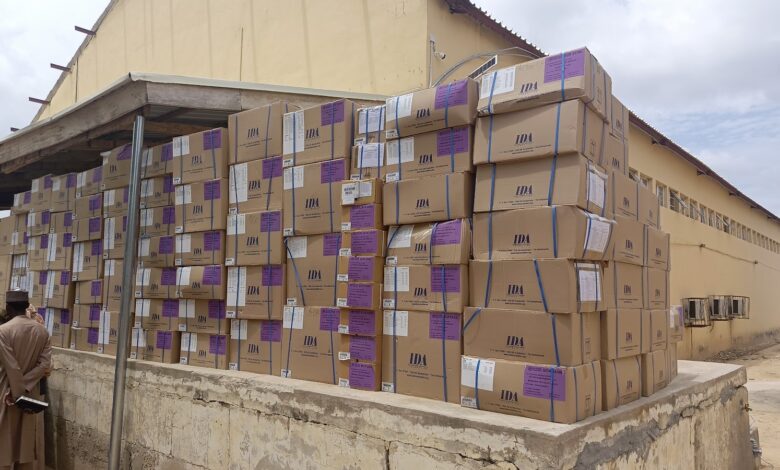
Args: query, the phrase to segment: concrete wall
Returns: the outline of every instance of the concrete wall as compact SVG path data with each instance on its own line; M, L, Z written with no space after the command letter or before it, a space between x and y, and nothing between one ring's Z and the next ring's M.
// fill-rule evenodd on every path
M129 361L126 403L124 468L187 469L357 468L364 469L454 468L477 469L544 468L743 468L750 456L744 368L725 364L680 362L680 375L663 392L574 425L562 425L462 408L456 405L378 392L361 392L332 386L253 374ZM106 466L114 361L111 357L67 350L54 351L55 371L49 382L53 420L47 445L49 466L60 470L102 468Z

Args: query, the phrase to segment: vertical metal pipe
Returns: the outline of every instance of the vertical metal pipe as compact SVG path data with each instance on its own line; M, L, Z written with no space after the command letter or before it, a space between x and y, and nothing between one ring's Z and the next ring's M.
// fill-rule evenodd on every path
M132 305L135 280L134 276L137 254L137 241L139 228L140 202L141 158L143 144L144 126L144 116L140 114L135 118L132 140L131 172L129 186L127 224L123 263L119 332L118 337L114 383L109 458L109 469L118 470L120 466L123 423L125 390L127 361L130 335L130 314L132 310Z

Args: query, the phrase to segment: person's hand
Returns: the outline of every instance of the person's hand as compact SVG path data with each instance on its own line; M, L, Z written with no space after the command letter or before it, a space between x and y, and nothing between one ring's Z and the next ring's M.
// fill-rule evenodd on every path
M15 404L11 396L10 392L6 394L4 398L5 404L8 406L15 406Z
M38 323L44 325L45 321L43 317L38 313L37 309L34 305L30 304L26 310L26 316L28 316L28 318L36 320Z
M44 373L46 377L50 377L51 373L52 373L52 369L50 368L46 368L48 369L45 369Z

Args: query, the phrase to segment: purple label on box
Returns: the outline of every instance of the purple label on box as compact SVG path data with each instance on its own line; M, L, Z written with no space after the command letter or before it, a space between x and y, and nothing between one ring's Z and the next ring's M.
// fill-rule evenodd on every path
M90 296L95 297L103 296L102 295L102 280L94 280L96 281L91 281L90 290Z
M442 334L446 340L460 340L461 324L461 314L429 313L429 338L442 340Z
M89 308L89 321L93 322L98 321L100 320L101 306L100 304L92 304Z
M98 343L99 332L98 328L89 328L87 334L87 340L88 344L93 345L99 344Z
M177 281L177 268L162 268L161 279L161 285L167 286L171 286L176 285Z
M70 271L62 271L60 275L60 285L68 285L70 282L71 275Z
M560 368L550 367L543 367L526 365L524 373L523 388L523 395L529 397L539 398L548 400L552 397L555 401L565 401L566 395L565 370Z
M24 204L29 204L31 201L31 191L26 191L24 194Z
M159 238L158 254L170 254L174 253L174 236L164 236Z
M458 265L452 265L448 266L431 266L431 286L432 292L460 293L460 271L461 267Z
M163 221L163 224L170 224L175 223L175 208L172 206L162 207L163 217L162 216Z
M283 271L283 267L280 265L274 265L272 266L263 266L261 270L262 278L261 285L265 287L272 286L282 286Z
M461 241L461 219L456 219L448 222L440 223L435 226L435 232L432 233L432 237L431 244L435 246L440 245L459 244Z
M72 233L67 233L67 232L63 234L63 247L68 248L72 246Z
M222 146L222 136L221 129L214 129L216 130L207 131L203 133L203 150L209 150L219 148Z
M42 249L47 249L48 247L48 242L49 238L48 234L44 234L40 236L40 244L39 248Z
M161 155L161 161L164 161L163 162L172 160L173 156L173 147L172 142L170 143L165 144L162 146Z
M366 308L372 308L372 295L373 293L372 284L356 284L350 283L347 287L347 304L349 307Z
M48 275L48 271L40 271L39 274L39 279L38 283L39 285L43 285L47 284Z
M560 81L562 77L562 73L564 74L564 79L584 75L585 67L585 49L574 50L563 54L558 54L545 58L544 75L544 83L556 81ZM562 57L565 54L565 72L562 72Z
M44 189L51 189L52 187L52 177L50 176L45 176L44 179Z
M374 267L374 257L350 257L348 261L348 275L349 281L364 281L369 282L374 281L373 277Z
M218 231L211 231L203 234L204 240L204 251L219 251L221 248L221 233Z
M72 212L67 212L65 213L64 214L64 226L67 227L71 227L72 225L73 220L73 216Z
M130 159L131 155L131 152L132 148L130 144L126 144L126 145L122 147L118 153L117 158L117 160L125 160Z
M156 349L169 350L172 348L173 332L167 331L157 331L156 338Z
M468 152L469 150L469 142L470 130L468 126L446 129L438 132L436 137L437 147L437 157L447 156L448 157L454 154Z
M89 233L95 233L100 232L101 226L101 221L100 217L94 217L89 219L88 225Z
M171 174L166 174L163 178L163 194L168 194L174 192L173 178Z
M370 364L351 362L349 368L349 382L350 388L354 388L373 389L375 386L375 376L374 367Z
M438 86L435 93L435 101L434 105L435 109L439 109L466 104L468 101L468 80L462 80L460 81Z
M77 181L77 177L76 173L70 173L66 175L66 188L74 188L76 185Z
M329 125L339 123L344 121L345 109L345 102L342 100L321 105L321 126Z
M94 169L92 177L92 183L98 183L102 181L102 166Z
M320 308L320 331L338 331L338 327L340 316L340 308L325 307Z
M89 211L92 212L99 210L101 206L102 202L102 196L103 195L100 194L96 195L90 196L88 201L89 207Z
M266 321L262 321L261 326L260 338L261 342L281 342L282 330L282 321L276 320L268 320Z
M351 246L350 248L353 255L360 254L376 254L378 251L377 230L371 230L373 231L359 232L353 232L351 235Z
M282 158L281 156L277 157L269 158L263 160L261 169L262 175L262 179L268 179L277 178L281 177L283 173Z
M123 190L123 203L128 203L129 188L127 187L126 186Z
M50 223L50 220L51 216L49 211L43 211L41 214L41 223L45 225Z
M208 317L214 319L222 319L226 318L226 307L224 301L216 300L208 300Z
M220 184L220 180L213 180L204 182L204 200L217 200L221 198Z
M28 232L24 231L26 232L23 232L23 244L27 244L29 240L28 236Z
M350 207L350 221L352 230L374 228L375 212L375 204L366 204L364 205L355 205Z
M370 361L376 361L376 338L372 337L351 336L350 341L349 350L351 359Z
M348 310L348 325L350 334L355 334L372 335L376 333L376 315L374 311L370 310Z
M275 211L273 212L262 212L260 215L260 232L263 233L276 232L280 231L281 225L281 211Z
M60 311L60 323L64 325L70 324L71 320L71 317L70 312L68 309L64 309Z
M227 336L223 335L210 335L209 344L209 353L213 355L225 355L227 348Z
M92 256L98 256L102 254L102 241L100 240L94 240L92 241L91 242L91 249L90 251Z
M345 163L343 159L332 160L321 163L321 177L320 182L323 184L339 182L345 179Z
M221 275L221 266L205 266L203 269L203 275L202 284L210 286L220 285L222 280Z
M177 318L179 311L179 300L165 299L167 300L163 300L162 309L162 316L166 318Z
M323 256L337 256L340 248L341 238L341 233L332 233L330 234L323 234Z

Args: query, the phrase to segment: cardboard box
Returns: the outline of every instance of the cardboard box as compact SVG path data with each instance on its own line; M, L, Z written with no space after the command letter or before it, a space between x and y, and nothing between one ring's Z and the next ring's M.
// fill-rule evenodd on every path
M12 214L11 217L14 221L14 228L11 237L11 254L17 255L18 254L23 254L27 253L28 247L27 248L28 242L27 219L26 213L24 214Z
M171 173L141 180L140 192L140 209L155 207L159 207L173 205L175 201L173 180Z
M348 308L369 309L382 309L383 299L382 283L369 282L337 282L336 306Z
M599 382L601 373L600 364L595 362L573 367L542 366L520 362L478 358L464 355L461 361L461 406L554 422L570 424L601 412L602 387ZM478 387L478 399L475 388Z
M348 159L353 139L353 119L356 105L351 101L342 99L337 101L325 103L301 110L286 112L283 116L283 143L282 147L283 163L284 168L337 159Z
M364 178L362 179L353 179L349 181L343 181L341 184L341 206L347 206L373 204L382 204L382 191L384 184L382 180L375 178Z
M0 255L12 255L12 240L14 232L14 227L15 217L11 216L0 219Z
M234 319L231 323L231 331L229 369L278 376L281 372L282 350L282 320L254 320Z
M337 233L286 238L287 256L287 270L286 274L287 292L287 305L294 306L312 306L316 305L335 306L336 291L337 265L340 243L342 234Z
M383 230L373 229L362 230L343 232L341 235L341 247L339 253L343 256L373 256L384 257L387 244L387 232Z
M625 140L629 139L629 127L630 111L622 102L613 95L611 95L608 102L610 119L609 124L609 134Z
M600 115L606 122L610 122L609 109L609 101L611 97L611 79L587 48L581 48L524 62L513 66L484 74L481 80L478 107L480 115L497 114L532 108L565 100L578 99L588 104L588 107Z
M660 219L660 212L658 199L652 189L648 188L641 184L638 184L638 189L637 196L638 202L637 206L638 220L643 223L657 229L661 228Z
M218 335L199 333L181 332L180 364L224 370L227 370L228 362L229 336L226 334L222 335Z
M101 279L103 275L103 259L102 252L103 240L93 240L86 242L73 243L73 281L85 281Z
M385 172L385 155L386 144L383 142L361 142L352 147L351 158L352 167L350 170L351 179L380 179L384 180Z
M341 228L341 186L340 182L348 178L349 159L339 159L284 169L283 222L283 232L285 236L314 234L336 232Z
M42 212L51 208L52 195L53 175L49 174L32 180L31 185L31 201L29 207L30 211Z
M602 381L601 386L603 394L603 406L604 411L608 411L619 406L627 404L640 398L642 389L641 383L642 377L640 356L633 356L619 359L607 360L601 360Z
M31 191L27 191L23 192L14 194L14 202L11 208L11 214L23 214L29 212L31 203L32 197Z
M28 270L28 259L27 254L21 254L19 255L11 255L11 270L10 274L15 275L25 275Z
M76 192L76 198L79 198L99 194L102 190L102 175L103 167L99 165L98 167L77 173Z
M135 327L132 331L130 359L138 359L153 362L169 364L179 363L180 359L181 345L181 333L176 331L143 330Z
M112 356L116 356L118 343L118 334L121 320L119 312L114 311L102 310L100 322L98 329L98 344L95 352ZM129 322L132 326L132 317Z
M366 282L381 283L384 275L384 264L385 259L381 257L361 256L342 256L338 262L337 282Z
M473 210L473 200L471 196L474 190L474 182L472 173L454 173L448 174L386 183L383 193L383 215L385 225L392 225L411 224L429 222L440 222L454 219L470 217Z
M51 346L62 348L68 348L70 344L71 313L69 309L43 308L37 308L38 314L44 318L45 325L50 337Z
M670 269L669 256L670 258L670 234L657 229L648 225L644 225L646 245L645 250L645 264L649 267L667 271Z
M47 269L47 262L49 242L50 234L47 233L39 236L30 237L28 241L28 261L30 269L38 271L42 271Z
M266 266L233 267L227 268L227 318L274 320L281 320L283 307L286 301L285 290L285 265L268 265Z
M211 265L207 266L193 266L179 267L176 272L176 281L178 297L186 299L212 299L225 300L226 294L226 276L224 265Z
M3 292L1 294L0 300L4 305L5 301L5 297L6 293L9 289L11 277L13 272L12 263L12 255L0 255L0 288Z
M642 310L642 316L646 326L649 322L649 327L643 331L647 331L643 340L649 345L649 349L643 350L643 353L666 349L668 342L668 328L669 330L668 310Z
M383 312L380 310L372 310L350 309L343 308L340 312L340 319L337 331L341 334L355 334L363 336L381 336L383 325Z
M615 359L634 356L650 351L650 338L651 334L650 315L639 309L611 309L601 311L601 355L603 359Z
M368 363L381 364L382 360L382 337L370 336L340 334L336 344L337 352L337 357L340 363L348 363L358 361ZM364 386L353 384L351 380L345 384L339 385L355 388L362 388ZM381 380L381 372L380 370L375 382L377 385L376 391L378 391ZM340 377L346 379L346 375ZM367 388L371 389L370 384ZM363 380L367 377L361 377Z
M176 268L152 268L140 267L136 270L135 293L135 298L154 299L168 299L177 297L177 282L179 278Z
M138 260L139 266L146 268L154 268L175 267L175 255L176 236L172 235L165 235L167 236L142 238L138 241Z
M227 179L203 181L177 186L175 190L175 233L187 233L211 230L226 230L227 202Z
M641 355L642 381L642 396L649 396L659 391L667 386L669 381L669 374L665 351L661 350Z
M244 213L278 209L282 209L283 195L283 180L282 157L278 156L245 163L238 163L229 167L229 199L230 213Z
M560 258L590 260L601 260L606 258L612 247L614 221L584 211L574 206L548 206L487 213L474 213L474 258L484 260L552 258Z
M386 264L391 265L442 264L467 264L470 256L472 234L471 223L465 219L455 219L439 223L426 223L414 225L392 226L390 228Z
M637 183L626 175L612 171L609 178L610 196L607 201L607 208L606 213L611 217L624 216L622 217L637 219L638 209L638 187Z
M44 210L40 212L34 212L32 211L27 214L27 229L30 237L39 236L50 232L51 213L47 210Z
M672 348L676 346L673 343L681 342L683 340L685 328L682 306L678 305L672 305L668 311L669 315L668 343L669 342L668 348Z
M148 237L168 235L172 235L175 233L176 219L176 213L175 206L164 206L144 209L141 209L140 213L139 226L140 236L144 237Z
M49 271L35 271L31 270L28 272L29 280L29 303L36 306L45 306L45 296L48 282L48 278L50 274Z
M34 281L33 280L34 275L39 274L32 271L29 271L24 274L11 276L9 290L27 290L30 294L30 301L33 302L32 294ZM37 304L41 304L40 300ZM41 293L42 296L42 290Z
M47 269L54 270L70 270L72 266L73 255L72 238L72 233L53 233L49 235L49 241L48 250L45 263Z
M577 154L560 155L557 159L550 158L538 159L495 165L477 165L474 212L482 212L554 205L574 205L595 214L604 215L605 202L608 198L607 175L600 170L588 160ZM551 178L553 179L552 194L550 194Z
M281 229L282 221L282 214L280 210L228 215L227 224L226 251L225 266L245 266L282 264L286 262L286 251Z
M103 193L99 191L99 193L82 197L77 197L74 202L73 219L78 220L82 219L86 220L95 217L103 218Z
M474 164L501 163L548 157L570 153L579 153L595 164L603 167L602 157L607 125L600 116L591 110L581 100L572 100L515 112L488 116L478 118L475 129Z
M70 349L88 352L96 352L98 345L99 330L98 327L71 327L71 340Z
M469 304L469 273L465 265L414 265L410 266L387 266L384 271L384 283L382 307L388 309L451 312L462 312L465 306Z
M179 299L178 304L178 320L179 318L178 330L183 331L210 334L216 334L221 335L227 333L230 326L229 321L226 317L226 305L224 301L211 299L209 300Z
M592 312L605 308L603 300L602 289L604 277L601 264L592 262L580 262L562 259L545 259L541 260L501 260L492 262L472 260L469 268L470 286L470 295L474 303L485 307L539 311L557 313Z
M98 279L96 280L74 282L75 287L74 304L78 305L85 304L101 304L103 300L103 279Z
M677 353L677 349L676 345L670 345L666 350L667 361L667 365L669 373L669 383L677 376L678 372Z
M603 153L601 160L605 168L612 172L624 175L628 175L629 159L629 149L628 140L619 138L607 132L604 140Z
M607 262L604 268L604 308L643 308L644 304L644 289L643 268L633 264L628 264L620 262Z
M104 308L111 310L118 311L121 306L121 297L123 286L123 260L104 260L103 281L103 289L104 295L103 304ZM139 294L135 297L141 297ZM136 292L137 295L137 287Z
M282 101L278 101L267 105L233 114L228 117L229 163L234 164L282 155L282 115L289 111L290 104Z
M73 232L73 213L69 211L66 212L52 213L50 217L50 233L57 233L61 234Z
M73 308L72 328L96 328L99 326L100 314L102 307L101 303L93 304L83 304L76 304Z
M172 173L173 147L172 141L160 145L142 150L141 178L150 178Z
M178 234L175 237L175 266L198 266L218 264L223 264L225 259L225 230Z
M127 237L127 215L110 217L104 219L103 240L103 255L104 259L120 259L124 257L125 242Z
M337 363L337 374L338 384L340 387L356 389L368 391L379 391L381 386L382 371L381 370L381 362L375 362L352 360L344 360ZM359 337L342 335L342 338L348 338L353 340ZM369 341L374 342L376 338L365 338ZM381 344L378 340L376 344Z
M344 231L369 229L373 228L378 229L384 229L382 204L362 204L360 205L341 206L341 230Z
M73 306L74 289L74 285L71 281L71 274L69 270L62 270L60 271L49 271L43 305L47 307L51 307L63 309L69 309Z
M173 138L172 164L173 182L176 185L190 184L198 182L227 178L228 163L228 140L225 127Z
M356 145L360 143L381 142L385 142L385 133L386 107L383 103L382 105L361 107L356 110L355 119L354 140Z
M73 220L73 241L84 242L92 240L101 241L103 238L103 221L102 216L96 216L90 218Z
M613 236L614 242L613 247L608 260L641 266L645 261L646 230L644 225L633 218L617 215L614 218L616 223L613 232Z
M476 117L476 104L478 97L477 83L469 78L449 83L399 96L391 97L386 100L386 119L385 126L387 139L399 138L447 128L473 124Z
M668 309L670 304L669 299L669 272L658 269L645 267L643 274L644 290L643 288L644 298L644 308L651 309Z
M52 177L52 190L50 210L53 212L62 212L74 210L77 174L74 172Z
M466 307L464 313L463 344L463 353L468 356L482 357L539 364L555 364L565 366L574 366L599 360L601 356L600 317L599 312L564 314L552 314L532 311Z
M162 330L171 331L178 330L179 326L179 300L175 299L135 299L135 328L142 328L145 330Z
M280 375L284 377L333 384L337 384L337 359L333 349L338 344L338 337L339 309L334 307L298 307L286 306L283 313L282 358Z
M100 189L104 191L123 187L127 185L130 178L131 168L132 144L126 144L109 151L101 153L102 159L102 179Z

